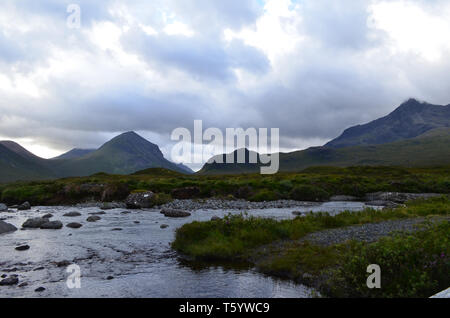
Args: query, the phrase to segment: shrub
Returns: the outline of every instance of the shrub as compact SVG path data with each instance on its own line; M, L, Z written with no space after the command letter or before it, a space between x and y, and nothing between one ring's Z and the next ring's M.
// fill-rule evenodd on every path
M322 201L327 200L330 196L330 194L326 191L321 188L316 186L304 185L299 185L292 189L292 190L289 195L289 196L292 200L303 201Z

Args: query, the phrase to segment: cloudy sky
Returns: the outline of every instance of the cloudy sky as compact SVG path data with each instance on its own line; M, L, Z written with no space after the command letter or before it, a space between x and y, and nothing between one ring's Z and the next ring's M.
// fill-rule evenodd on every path
M75 147L89 148L96 147L121 132L134 130L160 146L166 155L170 155L170 133L177 127L193 128L193 119L202 119L205 127L255 127L280 128L282 150L293 150L321 144L338 135L347 127L375 119L388 113L410 96L436 104L450 104L450 2L446 0L381 1L373 0L156 0L149 1L87 0L3 0L0 12L0 139L15 140L40 156L51 157ZM81 7L81 28L69 28L67 8L73 2Z

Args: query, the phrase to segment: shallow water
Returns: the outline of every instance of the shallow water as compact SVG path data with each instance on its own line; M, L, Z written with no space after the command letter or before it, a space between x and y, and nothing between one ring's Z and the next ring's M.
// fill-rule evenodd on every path
M313 291L305 286L268 277L250 269L228 269L219 266L199 269L184 265L175 252L170 249L170 243L174 240L175 229L186 223L209 220L215 215L221 217L229 213L238 214L243 211L200 210L193 212L191 217L179 219L166 218L156 210L137 211L120 209L108 210L100 221L93 223L85 222L90 213L101 211L97 208L51 207L35 207L30 211L21 211L10 213L0 213L0 217L19 228L27 218L41 216L51 212L54 216L51 220L60 220L65 225L71 222L78 222L84 225L79 229L43 230L37 229L21 230L11 233L0 235L0 274L19 274L19 284L25 282L29 285L25 287L11 286L0 286L0 297L193 297L246 297L250 298L269 297L310 297ZM317 206L280 209L250 210L249 215L282 219L293 219L292 211L326 211L334 214L346 210L358 211L366 207L362 202L329 202ZM66 283L70 273L66 273L66 266L59 267L54 263L66 260L79 266L81 271L81 288L69 289ZM64 213L78 210L83 216L75 217L63 217ZM27 243L31 248L26 251L16 251L14 247ZM34 290L41 286L47 289L39 294ZM161 224L170 225L165 229L160 229ZM111 231L115 228L121 228L121 231ZM113 280L108 280L107 276L113 276ZM122 214L125 210L130 214Z

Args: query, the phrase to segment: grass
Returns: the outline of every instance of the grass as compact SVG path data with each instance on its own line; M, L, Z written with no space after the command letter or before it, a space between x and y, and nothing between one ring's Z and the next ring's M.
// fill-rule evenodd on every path
M240 198L252 201L270 201L282 199L321 201L326 200L333 195L349 195L361 197L368 193L380 191L410 192L415 193L423 192L450 193L450 167L411 169L392 167L353 167L347 168L319 167L309 168L299 173L281 173L274 175L262 175L258 174L214 176L190 175L182 175L162 169L151 169L132 175L111 175L103 173L96 174L89 177L67 178L49 181L21 182L6 184L0 184L0 202L13 204L20 203L26 200L35 205L48 205L69 204L89 200L101 200L103 191L108 188L107 200L122 200L125 195L137 190L145 190L172 196L174 190L190 187L197 187L195 198L221 197L226 198ZM104 187L100 191L98 186Z
M244 215L230 215L221 220L206 222L194 222L183 226L177 230L173 248L183 253L199 260L209 259L222 260L234 259L238 260L247 259L255 248L280 240L297 240L309 233L327 229L336 228L360 224L379 222L389 220L434 215L446 215L450 213L450 199L446 197L427 200L421 200L410 203L407 207L385 210L378 210L368 209L358 212L344 212L335 216L331 216L327 213L310 214L305 217L299 217L292 220L285 220L279 221L271 219L248 217Z
M450 228L448 220L438 224L429 224L427 229L410 234L400 234L384 238L373 244L352 241L330 246L319 246L299 239L310 233L326 229L405 218L445 216L450 215L450 199L445 197L409 202L406 207L379 211L369 210L358 212L346 212L332 217L325 213L310 215L292 220L279 221L245 216L246 215L229 216L221 220L206 222L193 222L178 229L172 247L196 261L246 262L254 265L261 271L268 274L291 279L314 286L325 295L335 297L428 297L435 293L448 287L450 267ZM382 289L368 289L366 285L367 274L366 269L369 264L379 264L382 269Z

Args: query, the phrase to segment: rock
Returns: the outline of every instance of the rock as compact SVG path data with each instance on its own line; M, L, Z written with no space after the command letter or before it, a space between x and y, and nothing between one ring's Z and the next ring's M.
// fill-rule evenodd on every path
M42 292L46 290L44 287L40 287L36 289L35 288L35 292Z
M70 212L65 214L62 216L69 217L74 217L81 216L81 213L77 212Z
M46 213L43 217L42 215L42 218L46 218L49 219L53 217L53 214L49 214L51 213L47 214Z
M16 231L17 229L14 225L7 223L3 221L0 221L0 234L2 234Z
M10 276L10 277L4 279L0 281L0 286L7 286L16 285L20 282L19 281L18 277L14 276Z
M409 193L389 192L378 192L374 193L369 193L365 195L365 200L370 202L377 201L390 201L398 204L402 204L410 200L425 199L442 196L442 194L428 193Z
M335 195L330 198L329 201L337 201L344 202L353 201L357 201L360 199L354 196L344 195Z
M302 216L306 213L299 211L293 211L292 214L296 216Z
M73 222L68 224L67 223L66 227L73 228L73 229L77 229L82 227L82 224L75 222Z
M87 218L86 221L89 222L95 222L101 220L101 217L97 216L91 216Z
M28 286L28 283L26 282L22 283L17 286L21 288Z
M34 268L33 271L40 271L45 269L45 267L36 267L38 268Z
M113 276L109 276L105 279L109 280L113 280L115 278Z
M180 199L182 200L187 199L191 199L197 197L200 193L200 189L197 187L183 187L185 188L180 188L172 190L171 192L171 196L176 199Z
M8 211L8 207L4 204L0 203L0 212L4 212Z
M103 215L107 214L103 211L99 211L101 212L97 212L87 213L90 215Z
M113 228L112 231L122 231L122 228Z
M31 206L29 202L28 201L23 203L16 208L19 210L30 210L31 208Z
M63 225L61 221L48 221L48 222L41 225L40 229L52 229L57 230L55 229L60 229L64 226Z
M23 251L31 249L30 248L30 246L28 245L20 245L22 246L18 246L14 249L18 251Z
M0 276L2 278L6 278L7 276L8 275L4 274Z
M125 202L128 209L135 209L150 208L154 206L153 197L154 199L154 193L150 191L147 192L135 193L130 194L127 198Z
M191 216L191 213L185 211L172 209L162 209L160 213L164 214L167 217L176 218L187 217Z
M131 212L129 211L125 211L121 212L121 214L126 215L127 214L131 214Z
M159 227L162 229L168 228L170 226L166 224L163 224Z
M142 222L138 221L134 221L135 224L140 224Z
M218 221L222 219L217 216L213 216L211 219L211 221Z
M71 263L71 262L67 260L62 260L64 261L60 261L55 263L57 267L66 267L72 264Z
M45 218L41 218L39 217L37 218L31 218L26 220L22 225L23 228L39 228L44 224L49 222L49 219Z

